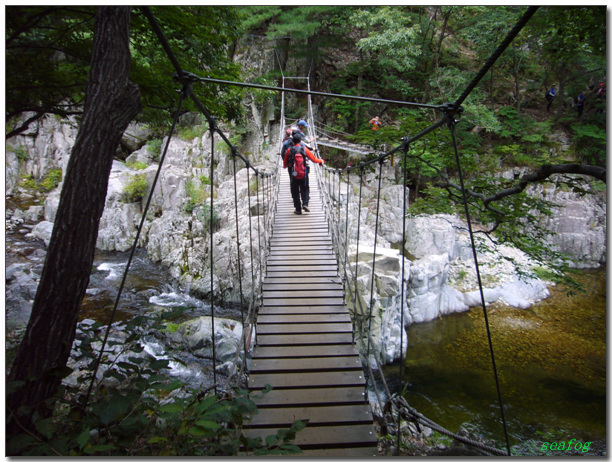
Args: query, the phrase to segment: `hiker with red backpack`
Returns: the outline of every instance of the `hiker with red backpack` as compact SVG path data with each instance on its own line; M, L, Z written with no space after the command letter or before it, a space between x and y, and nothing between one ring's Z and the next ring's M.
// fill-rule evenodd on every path
M308 159L315 163L323 164L324 161L315 157L313 153L307 147L303 145L301 136L299 130L294 130L292 135L292 145L286 150L284 158L283 168L288 168L291 180L290 184L291 192L295 208L294 214L302 215L302 210L309 212L308 206L309 200L309 191L307 185L308 168L307 163Z

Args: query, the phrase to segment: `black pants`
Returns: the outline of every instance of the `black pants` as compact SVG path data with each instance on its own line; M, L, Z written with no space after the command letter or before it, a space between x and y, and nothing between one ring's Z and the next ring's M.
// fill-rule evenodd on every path
M554 97L547 96L546 98L547 102L547 112L551 111L550 110L551 105L553 101Z
M307 182L307 177L302 179L297 179L293 177L291 180L290 187L291 193L296 211L301 212L303 206L308 206L308 191L306 186Z

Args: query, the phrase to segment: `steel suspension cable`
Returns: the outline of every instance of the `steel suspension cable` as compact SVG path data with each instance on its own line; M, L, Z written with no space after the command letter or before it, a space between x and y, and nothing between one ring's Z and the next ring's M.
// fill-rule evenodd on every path
M164 150L160 159L157 171L152 183L151 189L144 208L141 219L123 274L115 301L107 326L107 329L101 345L100 352L94 365L92 378L85 398L85 407L89 401L90 397L96 377L108 339L109 333L116 314L131 263L136 250L137 244L145 222L156 185L159 178L172 136L176 127L182 105L188 93L187 86L184 86L180 93L179 100L173 121Z
M404 363L403 352L403 341L405 329L404 324L404 308L406 304L404 297L405 296L404 292L405 262L406 259L404 255L406 240L406 221L407 203L406 199L407 177L407 155L409 144L404 144L403 171L403 195L402 218L402 248L400 255L402 259L401 273L400 310L400 375L399 373L400 380L403 376ZM401 432L399 431L400 427L400 416L398 412L398 421L397 444L398 452L399 454Z
M262 212L261 206L261 202L259 196L259 176L260 175L256 174L256 179L257 201L257 213L258 235L259 261L259 266L260 272L259 276L260 288L260 294L262 289L262 283L264 268L262 262L262 256L263 250L261 240L261 233L260 216Z
M209 218L210 238L210 283L211 305L211 316L212 320L211 325L213 367L213 382L215 394L217 391L216 356L215 325L214 298L214 240L213 238L214 198L214 132L211 126L211 151L210 174L210 214Z
M248 205L249 211L248 215L249 219L249 229L250 251L250 255L252 283L252 287L253 293L255 290L255 284L254 267L253 244L252 225L251 214L252 210L250 194L250 170L251 169L247 168L247 183L248 187L247 191Z
M355 264L355 270L353 276L355 289L354 294L355 299L353 300L355 312L357 308L357 302L359 303L360 311L360 317L355 316L359 321L359 326L360 330L364 330L363 329L361 318L365 315L364 309L361 303L361 298L357 297L358 291L357 282L359 255L360 229L361 206L362 202L363 176L363 169L361 169L360 174L360 180L359 197L358 210L357 233L356 251Z
M378 232L378 228L380 204L380 197L382 177L382 168L383 162L382 159L379 163L379 171L378 180L377 199L374 235L374 243L372 261L372 274L370 292L371 290L370 299L369 315L368 324L368 344L367 353L369 359L370 345L370 339L372 315L374 300L375 265L376 257L376 252Z
M240 299L241 321L243 328L245 324L244 314L243 297L242 277L241 264L240 249L241 245L240 240L239 226L238 207L237 182L236 177L237 177L236 164L236 158L237 157L233 156L233 168L234 190L234 205L236 225L236 238L237 260L238 269L239 289ZM245 343L245 359L246 357L246 345Z
M344 248L345 252L344 259L344 274L343 281L347 280L346 279L346 271L348 255L348 232L349 202L350 194L349 196L350 178L350 171L347 171L347 181L346 214L345 219Z
M467 86L464 91L454 103L454 108L457 110L482 79L497 60L535 13L539 7L537 6L533 6L528 8L528 9L519 20L503 41L492 54L477 74Z
M496 387L501 416L505 438L506 447L508 456L511 456L510 446L501 392L495 358L485 299L479 267L475 240L471 224L471 220L465 188L462 170L456 140L454 128L455 122L453 118L449 118L448 127L451 134L456 161L457 169L461 187L464 207L471 243L473 256L480 294L489 348Z

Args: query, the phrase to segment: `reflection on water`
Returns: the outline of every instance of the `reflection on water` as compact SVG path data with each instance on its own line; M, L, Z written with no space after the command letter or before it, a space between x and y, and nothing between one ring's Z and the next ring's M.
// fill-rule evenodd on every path
M541 441L591 441L589 455L606 453L606 269L583 276L582 281L586 286L586 293L568 298L564 289L559 287L552 288L553 297L525 311L496 305L487 308L510 442L515 454L541 455ZM408 330L409 345L402 382L408 402L426 416L455 432L463 425L483 437L495 441L498 447L505 448L503 432L482 308L473 308L470 312L448 316L433 322L411 326ZM389 368L388 374L398 376L398 365Z

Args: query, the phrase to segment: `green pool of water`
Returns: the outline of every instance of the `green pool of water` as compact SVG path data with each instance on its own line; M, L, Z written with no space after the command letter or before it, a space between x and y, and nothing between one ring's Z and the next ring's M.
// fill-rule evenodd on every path
M602 270L581 276L587 293L569 297L562 287L551 287L552 297L527 310L523 310L493 305L487 308L510 444L515 455L579 455L583 452L542 451L542 442L568 441L591 442L588 455L606 454L606 272ZM408 402L421 413L456 433L462 426L505 449L505 441L482 307L464 313L448 316L432 322L410 326L408 330L409 345L402 381ZM399 367L395 366L390 373L397 376Z

